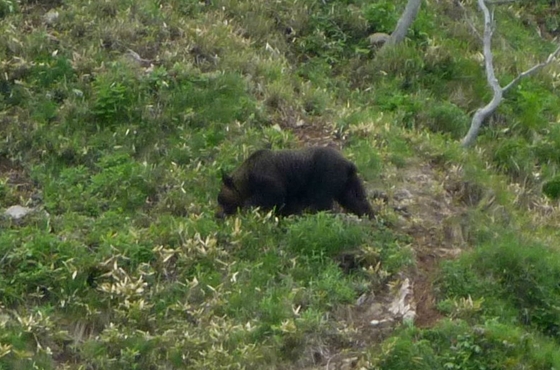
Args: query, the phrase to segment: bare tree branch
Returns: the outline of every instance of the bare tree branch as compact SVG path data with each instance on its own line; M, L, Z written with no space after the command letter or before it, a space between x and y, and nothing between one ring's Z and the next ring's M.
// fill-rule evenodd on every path
M495 0L491 1L486 1L491 5L499 5L508 4L516 2L518 2L518 0Z
M463 4L459 1L457 3L461 8L463 11L465 18L466 21L470 27L472 29L473 33L477 35L479 39L483 39L482 37L476 28L474 24L471 19L469 19L467 11Z
M483 52L485 60L485 66L488 83L493 91L493 98L487 105L477 110L472 118L471 125L468 132L462 140L461 145L467 147L473 144L476 139L480 128L485 119L487 118L495 111L502 100L504 93L517 83L524 77L528 76L552 62L560 52L560 46L552 53L548 57L546 61L534 66L518 75L516 78L503 88L501 87L495 75L493 63L493 57L491 49L491 42L493 31L493 17L485 3L485 0L477 0L478 4L484 15L484 25L483 48Z
M560 45L555 51L548 56L547 60L536 65L523 72L520 74L513 80L507 85L503 88L503 92L505 92L515 85L516 84L523 78L532 74L554 61L555 57L559 55L560 53Z
M484 26L483 49L487 79L488 83L494 92L493 98L487 105L482 108L478 109L473 117L470 128L467 134L463 139L461 144L465 147L471 145L476 138L482 122L495 110L501 101L503 92L495 76L493 64L493 55L491 49L491 41L493 33L493 18L490 13L483 0L478 0L479 6L483 12L484 16Z

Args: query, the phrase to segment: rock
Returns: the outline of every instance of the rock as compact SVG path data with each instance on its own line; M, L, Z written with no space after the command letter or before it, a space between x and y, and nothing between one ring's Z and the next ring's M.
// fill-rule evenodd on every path
M369 41L371 46L376 48L380 47L388 41L390 37L391 36L385 33L377 32L379 33L375 33L371 34L368 38L368 42Z
M42 204L43 202L43 196L41 192L37 191L31 195L30 201L30 205L33 207L36 207Z
M59 15L58 11L53 10L51 9L50 11L46 13L43 17L44 21L47 25L52 25L58 21Z
M403 188L402 189L396 190L393 196L393 197L395 200L400 202L400 201L412 199L413 197L412 193L408 190Z
M375 319L370 321L370 325L375 326L382 325L380 324L388 323L394 321L390 318L388 318L386 319L377 320Z
M405 278L397 294L395 295L393 300L390 305L389 310L395 317L401 317L405 320L413 320L416 314L414 305L411 301L413 296L413 287L408 278Z
M15 220L19 220L21 219L30 213L34 211L34 209L18 205L14 205L5 210L4 214L9 217Z
M340 366L340 370L346 370L355 369L359 359L358 357L354 357L350 358L344 359L342 361L342 365Z

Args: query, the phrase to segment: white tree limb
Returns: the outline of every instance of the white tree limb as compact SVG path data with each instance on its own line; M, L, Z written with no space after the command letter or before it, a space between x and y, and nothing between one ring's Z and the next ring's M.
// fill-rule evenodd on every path
M560 46L552 53L551 53L545 61L534 66L525 71L520 74L513 80L507 85L503 88L503 92L505 92L519 82L519 80L534 73L540 69L551 63L560 53Z
M482 122L495 110L501 101L503 92L495 76L493 64L493 55L491 49L491 41L493 33L493 18L490 13L483 0L478 0L479 6L483 12L484 16L483 52L485 60L485 66L488 83L494 92L493 98L487 105L482 108L478 109L473 117L470 128L467 134L463 139L461 144L465 147L471 145L476 138Z
M492 1L487 1L489 4L494 5L499 5L513 3L519 1L517 0L496 0Z
M485 3L485 0L477 0L478 4L484 15L483 53L485 60L485 67L488 83L493 91L493 98L487 105L477 110L472 118L471 125L468 132L462 140L460 145L467 147L473 144L476 139L480 128L485 119L493 113L501 102L504 93L517 83L524 77L528 76L552 62L560 52L560 46L552 53L548 57L546 61L532 67L526 71L520 74L504 88L501 87L495 75L493 64L493 57L491 49L491 40L493 32L493 17Z
M398 21L397 25L395 29L390 36L389 40L384 44L384 47L397 44L403 41L410 26L416 18L420 8L422 0L408 0L407 4L403 13Z

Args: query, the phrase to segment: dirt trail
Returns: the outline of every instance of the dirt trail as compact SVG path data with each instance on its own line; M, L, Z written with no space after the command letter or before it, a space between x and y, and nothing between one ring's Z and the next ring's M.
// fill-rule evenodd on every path
M433 291L433 283L440 260L457 256L466 244L462 225L467 206L458 199L457 192L451 191L453 179L458 177L450 170L445 174L427 161L418 160L385 175L384 183L390 184L390 189L385 189L389 194L389 207L396 209L400 215L398 223L393 226L397 231L408 234L413 240L412 246L416 260L416 267L411 271L403 271L398 282L383 292L372 292L359 298L354 306L345 308L335 314L337 318L339 326L352 332L350 343L337 346L316 346L309 349L309 355L316 364L299 367L307 369L351 369L360 367L361 352L388 337L394 328L405 319L413 320L416 327L432 327L442 316L436 307L436 301ZM334 138L331 132L319 125L311 125L306 127L290 128L305 145L333 145L339 147L343 145L342 140Z
M441 317L435 306L435 298L432 291L432 284L435 272L441 259L456 256L465 244L461 224L461 220L466 208L460 205L446 189L447 176L439 173L429 163L411 164L402 172L402 182L396 184L396 190L394 194L395 201L406 208L411 217L402 225L402 230L414 238L413 248L416 255L417 270L413 278L414 302L416 306L415 325L421 327L429 327L436 323Z
M6 179L8 185L16 189L19 199L15 199L9 204L0 204L0 208L6 207L31 199L35 188L32 181L22 167L14 164L5 157L0 154L0 178Z

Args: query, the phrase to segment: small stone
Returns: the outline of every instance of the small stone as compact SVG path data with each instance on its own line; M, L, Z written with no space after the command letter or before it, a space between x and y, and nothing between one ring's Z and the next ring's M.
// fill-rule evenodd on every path
M44 15L44 20L47 25L53 25L58 20L59 16L59 15L58 11L52 9Z
M361 305L366 301L367 297L367 296L365 293L361 295L357 300L356 305L360 306Z
M347 370L354 369L356 366L358 362L358 357L353 357L351 358L343 359L342 362L342 364L340 368L342 370Z
M34 211L34 209L17 205L13 206L12 206L5 210L4 214L15 220L18 220L24 217L30 213Z
M385 319L377 320L375 319L370 321L370 324L373 326L377 326L382 324L387 323L392 321L392 319L388 318L390 319Z
M396 191L395 190L394 196L393 196L395 200L400 201L410 199L413 197L411 192L409 190L405 189L400 189Z
M390 35L383 33L379 32L381 33L374 33L369 36L368 39L369 42L372 47L379 47L386 43L389 39Z

